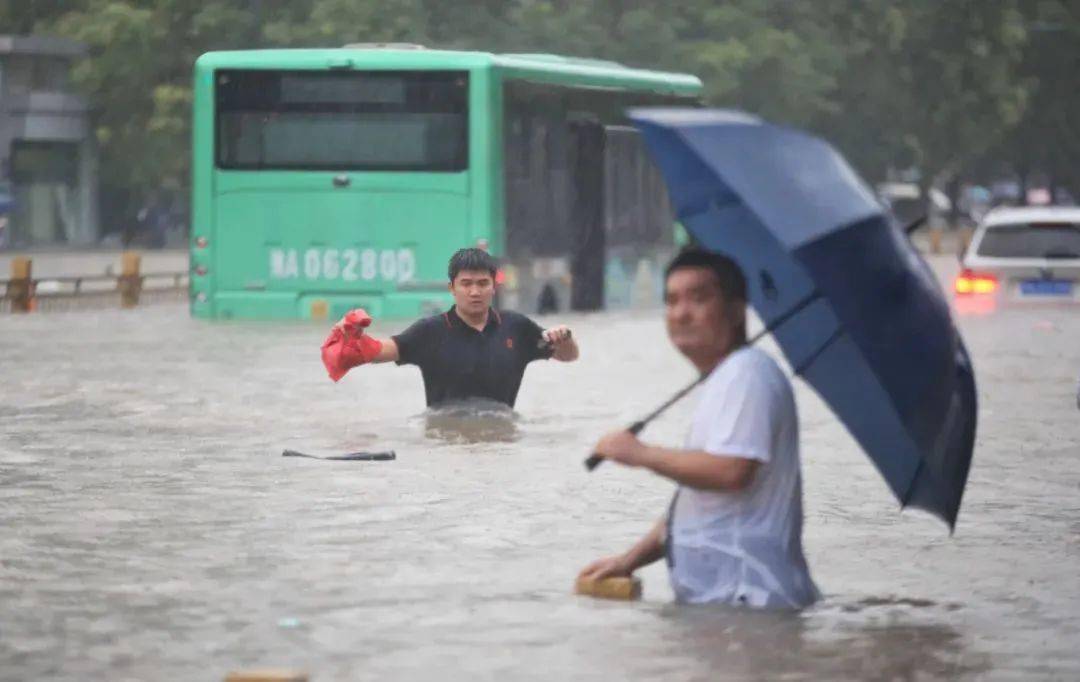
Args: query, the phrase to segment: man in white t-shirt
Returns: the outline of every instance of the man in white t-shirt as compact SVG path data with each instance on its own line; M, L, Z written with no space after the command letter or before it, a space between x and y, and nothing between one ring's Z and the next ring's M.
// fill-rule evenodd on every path
M678 254L667 268L665 289L666 319L670 340L706 376L683 449L648 445L626 430L606 434L595 447L596 454L625 465L646 468L680 484L669 511L644 538L623 554L594 561L581 572L581 577L627 576L640 567L666 556L676 599L690 603L722 603L772 609L800 609L816 601L820 595L809 574L802 547L802 501L797 414L790 381L769 355L746 344L746 282L740 268L728 257L691 248Z

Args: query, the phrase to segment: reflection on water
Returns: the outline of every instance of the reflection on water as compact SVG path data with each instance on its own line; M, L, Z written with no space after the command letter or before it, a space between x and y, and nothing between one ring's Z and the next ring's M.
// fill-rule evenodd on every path
M906 597L889 596L887 597L867 597L852 603L845 604L841 607L847 612L859 612L865 610L869 607L892 606L904 606L916 608L934 608L940 605L936 602L930 599ZM957 603L946 603L939 606L950 610L956 610L963 607Z
M463 444L490 443L510 443L520 440L521 434L518 426L519 415L510 407L502 403L484 399L473 399L446 404L430 408L421 415L424 422L424 430L426 437L450 443Z
M715 670L715 679L786 679L794 676L836 680L847 679L870 680L969 679L991 668L987 654L967 651L961 634L947 624L913 622L892 612L867 613L865 619L834 619L826 629L818 622L823 614L815 611L804 613L764 612L700 606L666 606L660 612L667 629L663 635L670 643L682 647L697 663L696 668ZM879 615L886 622L877 622Z

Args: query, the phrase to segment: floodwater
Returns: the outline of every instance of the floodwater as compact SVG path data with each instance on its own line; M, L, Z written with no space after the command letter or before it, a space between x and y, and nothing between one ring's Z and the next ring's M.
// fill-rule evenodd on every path
M1080 360L1080 312L1035 308L966 315L959 322L975 361L981 404L977 449L956 533L921 512L901 512L872 466L810 388L795 382L802 423L807 558L826 599L802 614L766 614L673 605L662 563L643 570L643 602L599 602L570 593L576 572L592 558L629 547L665 508L673 486L645 472L607 465L588 475L580 463L599 434L643 415L693 377L691 368L668 348L657 310L542 319L572 325L583 352L579 364L535 363L528 369L514 416L494 411L425 415L419 371L391 366L360 367L336 385L326 378L318 358L325 325L196 322L182 305L163 304L132 311L102 310L0 317L0 680L221 680L229 670L277 665L306 670L313 680L548 679L658 680L843 679L1080 679L1080 413L1075 402ZM648 428L646 439L677 444L687 423L692 397ZM315 454L394 449L397 461L363 462L283 458L285 447ZM401 328L381 323L376 334Z

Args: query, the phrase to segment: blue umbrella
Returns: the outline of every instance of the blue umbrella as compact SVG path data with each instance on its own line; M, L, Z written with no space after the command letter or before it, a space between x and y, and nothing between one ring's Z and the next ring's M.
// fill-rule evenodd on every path
M693 109L637 109L630 112L666 181L677 217L703 248L731 255L747 275L750 302L776 340L793 368L819 393L867 453L901 504L925 510L955 526L973 450L976 421L976 400L973 368L935 277L901 231L883 211L868 187L829 144L802 132L768 124L741 112Z

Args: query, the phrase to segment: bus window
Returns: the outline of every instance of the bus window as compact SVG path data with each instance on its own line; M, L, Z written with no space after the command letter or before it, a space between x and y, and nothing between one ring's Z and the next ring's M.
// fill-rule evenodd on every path
M504 144L507 253L553 256L566 254L572 244L571 209L574 198L573 178L571 172L573 141L570 133L565 102L565 89L545 87L530 83L511 82L506 85L504 116L507 122L507 133Z
M663 178L647 154L641 134L634 128L623 126L608 126L606 132L604 185L605 219L609 247L671 245L673 241L673 216Z
M425 71L343 72L268 70L223 70L216 72L216 161L219 168L246 170L352 170L454 172L467 169L467 125L468 73L463 71Z

